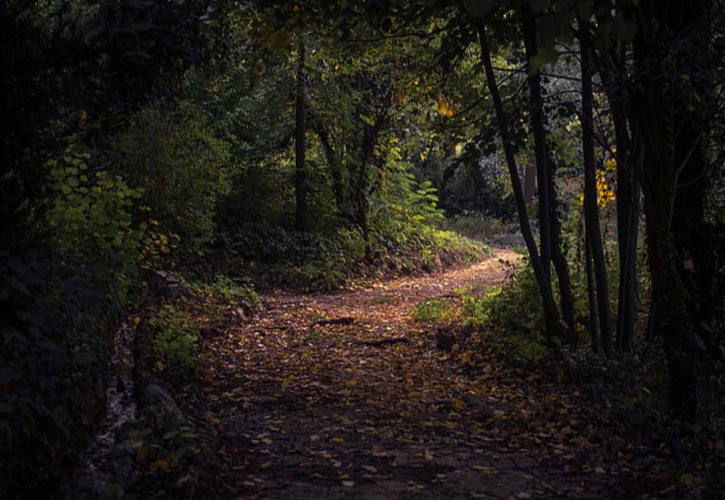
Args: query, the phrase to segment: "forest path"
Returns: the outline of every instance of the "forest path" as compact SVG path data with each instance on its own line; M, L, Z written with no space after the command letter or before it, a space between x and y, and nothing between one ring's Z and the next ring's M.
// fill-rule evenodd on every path
M203 346L210 354L203 392L218 422L219 483L225 496L288 498L456 498L554 496L603 496L613 465L595 461L586 437L586 423L569 414L571 406L553 387L529 386L525 380L502 376L494 365L468 369L460 354L436 349L436 333L428 326L413 322L410 308L428 298L449 296L464 285L492 286L505 280L506 268L499 259L514 261L517 255L509 250L496 250L494 255L474 265L422 277L409 277L377 283L364 289L327 294L296 294L280 291L265 296L257 316L238 323Z

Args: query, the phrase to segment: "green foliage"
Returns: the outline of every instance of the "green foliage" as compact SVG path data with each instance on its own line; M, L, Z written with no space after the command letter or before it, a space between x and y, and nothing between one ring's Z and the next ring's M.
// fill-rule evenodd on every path
M177 367L184 369L194 368L197 364L196 347L199 337L197 325L189 313L178 309L172 305L166 304L159 309L149 323L154 329L152 344L158 356L163 360Z
M414 320L417 322L438 322L443 321L450 317L452 313L451 305L448 300L438 299L428 299L416 305L411 308Z
M143 187L143 203L148 206L152 215L160 221L163 229L179 235L188 249L197 250L211 238L215 227L214 212L218 197L228 191L229 145L216 137L207 114L199 107L187 102L173 102L157 101L138 112L130 118L127 129L118 134L115 140L114 151L118 167L134 186Z
M231 304L238 304L242 301L247 307L256 308L259 304L260 298L249 281L243 278L231 278L225 275L217 274L212 284L208 284L196 281L181 280L185 290L196 297L201 299L210 298L224 306Z
M143 232L133 225L132 212L135 201L142 196L142 190L130 188L122 178L110 175L102 170L90 168L91 154L79 153L71 145L60 159L47 161L52 181L50 207L46 217L58 249L66 256L81 259L89 265L101 265L114 270L114 287L119 298L124 300L129 286L135 278L139 248Z
M538 291L531 266L527 264L515 274L508 283L480 297L469 295L462 295L461 315L464 323L482 331L481 346L503 362L518 367L537 365L544 360L548 351L540 331L543 325L543 318Z

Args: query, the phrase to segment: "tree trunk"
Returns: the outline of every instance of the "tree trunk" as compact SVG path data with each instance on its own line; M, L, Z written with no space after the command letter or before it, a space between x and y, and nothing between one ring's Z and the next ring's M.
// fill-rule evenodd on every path
M633 347L636 306L637 278L636 259L640 211L640 189L635 170L635 162L641 162L643 151L638 130L634 137L634 142L629 140L624 112L615 104L613 108L613 118L615 126L615 139L617 150L617 190L616 194L619 265L619 279L616 345L621 350L629 351Z
M488 41L484 26L480 23L477 27L481 51L481 56L489 88L495 107L497 122L516 203L521 232L526 244L543 303L546 333L550 340L558 338L573 346L573 337L568 328L561 322L558 310L554 300L550 281L538 252L528 217L525 199L512 144L506 125L506 117L492 66Z
M622 90L620 82L624 80L627 72L624 60L624 50L621 46L613 45L602 51L598 56L599 70L609 103L615 136L616 182L617 231L619 266L616 336L616 348L627 351L632 349L636 314L637 275L636 258L639 224L641 191L636 173L637 167L634 162L641 162L643 151L640 131L638 126L632 131L628 125L627 114L631 97L628 92ZM611 20L611 13L602 11L598 20L599 24L603 25ZM618 13L630 17L627 13Z
M332 139L328 130L321 121L321 120L312 113L309 113L313 119L312 126L320 140L325 157L327 161L333 183L333 188L335 197L336 207L340 215L346 215L345 192L342 175L341 163L333 145Z
M527 205L531 204L536 190L536 174L537 170L535 165L530 164L523 167L523 191L524 199Z
M554 180L556 170L554 162L549 155L548 160L550 164L549 172L550 178L549 186L550 192L551 209L552 261L557 275L560 298L560 305L563 319L568 325L574 336L574 341L577 341L575 334L574 301L571 286L571 282L568 262L566 258L563 239L562 238L562 229L557 209L557 194Z
M530 117L534 136L538 194L539 225L541 258L545 273L550 279L551 245L551 239L550 220L551 216L549 199L550 193L549 185L550 177L548 171L549 167L545 134L543 103L539 70L531 67L531 60L538 52L535 20L531 14L524 16L523 26L524 42L529 73L528 81L530 93L529 103Z
M599 352L600 342L598 333L597 318L597 311L595 285L592 266L592 255L591 242L587 233L585 236L585 263L587 283L588 308L589 314L589 327L591 335L591 342L592 352Z
M548 259L552 260L557 273L560 296L560 305L563 318L572 332L574 332L574 307L569 275L568 264L561 248L561 226L558 216L556 204L555 163L551 160L546 141L546 136L540 73L537 69L532 68L531 61L538 52L538 46L535 19L530 15L524 19L523 27L527 65L529 71L530 113L535 145L536 170L539 181L539 209L541 258L545 265L545 269L550 278ZM524 181L524 192L526 192L526 181Z
M702 66L702 57L707 61L709 17L714 3L704 0L681 3L643 0L638 4L637 33L634 42L634 67L640 77L636 83L632 107L633 119L643 124L644 159L638 173L644 196L644 209L647 220L647 243L651 274L655 327L663 340L670 369L670 398L672 406L681 417L693 420L697 411L697 359L696 328L700 328L703 318L698 304L709 290L691 276L687 268L688 259L698 257L689 252L700 245L679 239L704 228L700 206L688 207L682 205L702 202L702 192L697 189L692 193L697 199L684 200L681 183L683 174L697 183L705 168L705 163L696 153L704 137L709 100L712 96L712 84L702 72L707 66ZM673 54L672 47L688 47L687 53L673 53L687 59L687 64L670 61L666 66L660 62ZM682 213L674 213L679 208L684 209Z
M367 188L368 169L371 159L375 141L375 134L373 127L364 122L363 127L364 128L361 149L361 155L360 164L356 181L355 192L357 221L361 231L364 243L366 259L370 259L372 252L372 248L369 231L369 203L366 192Z
M607 277L602 238L599 221L596 179L596 172L594 140L592 75L593 61L592 46L587 24L580 21L582 97L582 146L583 152L585 181L584 196L584 208L587 237L590 245L597 288L597 295L601 343L604 351L609 354L612 348L611 317Z
M296 204L295 221L296 228L301 231L307 230L308 226L307 194L305 162L305 146L306 134L305 111L305 51L304 42L300 41L298 45L298 61L296 80L295 109L295 200Z

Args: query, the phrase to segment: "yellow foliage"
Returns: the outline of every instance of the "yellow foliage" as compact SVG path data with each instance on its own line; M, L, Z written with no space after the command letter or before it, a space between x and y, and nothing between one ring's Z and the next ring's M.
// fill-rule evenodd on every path
M454 116L456 112L455 106L444 96L439 96L437 101L438 107L439 112L445 117L450 118Z
M167 461L163 459L158 459L151 463L149 467L151 471L160 473L163 472L167 472L169 468L169 465Z
M611 202L616 200L616 195L607 181L606 172L600 170L596 172L597 201L599 208L604 208ZM580 206L583 206L584 202L584 193L582 192L577 194L577 201ZM616 167L616 160L612 160L614 164Z

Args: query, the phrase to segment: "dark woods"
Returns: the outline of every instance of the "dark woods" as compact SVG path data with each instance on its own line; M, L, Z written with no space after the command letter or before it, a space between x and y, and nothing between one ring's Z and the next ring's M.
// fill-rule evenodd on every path
M725 6L720 0L390 1L237 2L124 0L78 1L0 0L0 446L4 456L30 449L2 463L0 483L18 489L37 469L40 494L51 492L59 471L73 461L103 413L103 374L107 374L112 331L142 297L151 271L161 269L207 270L213 261L259 273L263 285L284 278L311 289L332 289L366 271L377 276L439 267L480 257L483 246L446 230L472 214L489 221L516 218L535 300L525 306L542 313L528 333L539 335L556 359L587 349L614 361L662 349L667 360L669 405L677 419L696 421L703 392L718 392L725 360L725 192L723 108Z

